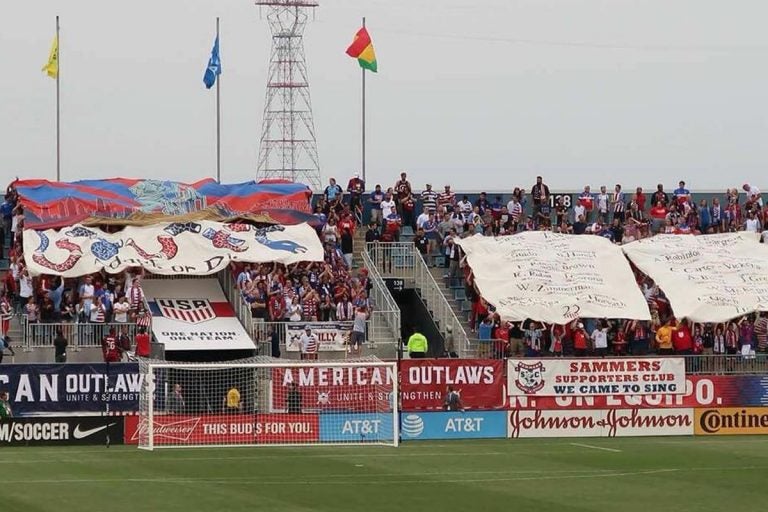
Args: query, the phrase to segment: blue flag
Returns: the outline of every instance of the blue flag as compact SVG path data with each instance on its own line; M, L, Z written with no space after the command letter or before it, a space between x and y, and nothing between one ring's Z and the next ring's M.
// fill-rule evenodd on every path
M204 76L203 80L206 87L208 89L212 88L215 83L217 78L221 73L221 65L219 53L219 37L217 36L214 43L209 61Z

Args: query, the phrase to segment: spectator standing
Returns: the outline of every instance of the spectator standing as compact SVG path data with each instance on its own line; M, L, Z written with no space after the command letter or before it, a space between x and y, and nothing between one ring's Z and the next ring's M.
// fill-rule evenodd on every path
M398 206L398 214L403 215L402 211L399 210L402 206L402 202L408 197L412 195L412 188L410 182L408 181L406 172L400 172L400 179L395 183L394 188L394 193L395 191Z
M381 234L377 224L372 221L369 225L367 230L365 234L365 239L366 243L370 243L379 241L381 237Z
M625 219L625 200L621 185L620 184L616 184L613 195L611 201L611 206L613 214L613 220L618 219L622 224Z
M381 184L376 184L374 191L370 195L368 202L370 205L370 222L380 224L382 220L382 207L381 205L385 195L381 189Z
M128 321L130 309L130 304L128 301L127 297L123 296L113 305L114 317L114 323L127 323Z
M150 356L150 337L145 327L141 327L138 333L135 338L136 344L135 353L137 357L145 357L145 358Z
M673 194L675 198L676 203L680 206L688 203L691 199L691 195L690 191L686 187L685 182L681 180L677 189L674 190Z
M336 182L335 178L329 178L329 184L324 191L324 198L327 205L327 209L330 211L339 211L343 197L343 189Z
M478 331L478 358L490 358L492 353L492 332L494 327L492 315L487 315L478 326L477 333Z
M14 315L13 312L13 307L8 293L3 293L0 297L0 337L4 337L10 332L10 323Z
M360 175L356 173L348 182L347 191L350 196L350 208L352 212L357 218L362 219L362 197L365 190L365 182L360 177Z
M662 206L666 208L669 204L669 198L667 194L664 190L663 184L658 184L657 189L654 193L652 197L652 205L656 205L661 201Z
M577 357L583 357L586 355L588 347L587 337L586 333L584 329L584 324L580 322L577 323L572 335L573 340L574 354Z
M540 175L536 177L536 182L532 188L531 193L533 204L533 213L535 218L538 214L542 204L549 204L549 196L550 194L549 187L543 183L543 179Z
M381 209L381 214L384 220L385 220L397 212L396 207L396 203L391 194L387 192L384 197L384 200L380 203Z
M356 309L353 321L353 325L350 337L350 341L351 347L347 350L358 354L362 346L365 341L366 323L370 315L366 306L362 305Z
M64 335L62 330L60 327L56 329L56 336L53 342L54 347L55 351L55 363L66 363L67 355L68 341Z
M608 343L608 327L607 323L604 319L593 331L590 337L593 343L595 354L600 357L605 357L607 353Z
M668 320L667 323L657 328L655 338L658 354L663 355L674 355L673 336L675 329L672 325L672 320Z
M291 382L288 393L286 398L287 412L289 414L301 414L302 410L302 396L300 390L295 382Z
M641 212L645 212L646 197L643 191L643 187L637 187L635 194L631 200L636 204L639 211Z
M308 324L305 328L304 332L301 336L299 341L301 352L301 360L317 360L318 356L319 341L317 335L312 332L310 327Z
M610 197L607 193L605 186L600 186L600 193L598 194L596 199L597 203L597 222L601 224L606 224L608 217L608 212Z
M590 185L586 185L583 190L583 191L579 196L576 206L574 208L574 220L578 219L579 215L583 215L585 223L588 223L594 209L594 198L592 194ZM579 208L578 212L576 208Z
M481 192L478 199L475 201L474 206L478 208L478 211L481 216L491 209L491 205L487 198L486 192Z
M114 328L110 328L109 332L102 339L102 349L104 361L106 363L116 363L121 361L122 357L122 351L117 339Z
M753 202L757 204L761 207L763 206L763 203L760 190L756 186L745 183L742 188L746 193L748 202Z
M426 188L421 192L420 196L420 200L422 207L422 213L436 210L439 194L433 190L431 184L427 183L425 186Z
M442 212L444 213L448 212L449 213L453 212L453 208L455 201L455 194L451 190L450 185L445 185L444 192L440 193L438 197L438 205Z

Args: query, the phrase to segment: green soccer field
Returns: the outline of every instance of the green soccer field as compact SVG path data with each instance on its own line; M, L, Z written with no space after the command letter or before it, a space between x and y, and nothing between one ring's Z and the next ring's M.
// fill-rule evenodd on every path
M722 438L665 438L454 441L448 442L408 442L399 448L373 447L244 448L141 451L133 447L43 448L0 448L0 512L173 511L399 511L611 511L768 511L768 437L726 437Z

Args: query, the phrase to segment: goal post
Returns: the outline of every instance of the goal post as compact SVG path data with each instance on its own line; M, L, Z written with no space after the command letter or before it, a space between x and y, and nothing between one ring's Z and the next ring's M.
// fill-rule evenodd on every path
M397 364L372 358L353 361L288 361L263 357L231 362L195 363L141 360L139 365L142 379L139 414L126 424L126 439L145 449L185 447L333 445L348 444L362 445L371 444L397 446L399 442L398 389Z

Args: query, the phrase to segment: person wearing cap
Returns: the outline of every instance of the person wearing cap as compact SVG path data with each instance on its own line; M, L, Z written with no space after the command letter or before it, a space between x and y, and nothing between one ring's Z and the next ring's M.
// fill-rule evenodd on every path
M350 207L357 218L362 219L362 196L365 190L365 182L361 179L359 174L355 173L348 183L347 191L350 195Z
M312 332L310 326L306 325L304 331L304 332L301 336L299 342L300 342L301 358L303 360L317 360L319 344L317 335Z

